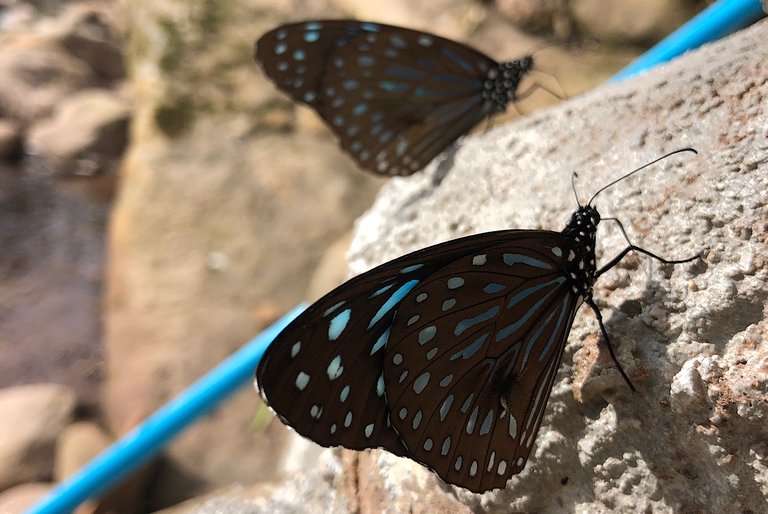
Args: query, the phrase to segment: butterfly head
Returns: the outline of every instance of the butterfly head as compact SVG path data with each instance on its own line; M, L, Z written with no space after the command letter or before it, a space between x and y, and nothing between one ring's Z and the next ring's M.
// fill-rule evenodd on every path
M532 55L527 55L517 60L518 64L521 75L530 71L533 70L534 60Z

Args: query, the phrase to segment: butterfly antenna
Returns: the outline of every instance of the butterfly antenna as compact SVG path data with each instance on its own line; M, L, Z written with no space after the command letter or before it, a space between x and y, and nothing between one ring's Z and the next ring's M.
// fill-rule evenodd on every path
M576 185L575 182L578 177L577 171L576 173L575 170L572 174L572 188L578 207L582 207L581 202L580 204L579 196L576 189Z
M654 164L673 155L684 152L691 152L695 154L699 154L694 148L683 148L668 153L626 174L611 182L600 189L592 196L587 205L591 205L594 200L600 193L616 184L617 183Z

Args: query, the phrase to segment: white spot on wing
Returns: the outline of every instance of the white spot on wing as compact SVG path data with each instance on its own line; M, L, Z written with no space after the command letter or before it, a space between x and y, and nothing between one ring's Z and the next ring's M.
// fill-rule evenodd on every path
M305 389L308 384L310 379L309 375L303 372L299 372L296 379L295 384L298 389L302 391Z

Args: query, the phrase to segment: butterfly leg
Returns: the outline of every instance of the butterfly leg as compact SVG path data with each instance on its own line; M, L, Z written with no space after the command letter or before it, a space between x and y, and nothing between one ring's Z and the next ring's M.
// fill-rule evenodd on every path
M532 94L536 89L540 89L548 93L554 97L560 100L565 100L566 98L546 87L538 82L534 82L525 90L515 95L515 101L518 101L524 99Z
M637 391L619 362L615 354L607 332L604 326L602 315L594 300L591 297L584 300L586 304L592 309L596 317L602 334L605 340L610 355L622 377L633 392Z
M621 232L629 245L616 256L608 263L595 272L595 279L607 271L614 267L631 251L636 251L646 255L665 264L680 264L694 261L702 256L698 254L688 258L677 260L671 260L665 259L645 249L635 245L631 242L620 220L613 218L604 218L603 221L613 221L617 223Z

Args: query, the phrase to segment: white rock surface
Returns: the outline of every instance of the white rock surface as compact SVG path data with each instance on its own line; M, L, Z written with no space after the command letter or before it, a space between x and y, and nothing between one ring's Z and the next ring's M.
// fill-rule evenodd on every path
M50 476L52 471L55 442L59 434L71 420L76 404L75 394L68 388L54 384L35 384L7 388L0 390L0 475L0 490L24 482L43 479Z
M96 174L118 159L126 146L130 108L130 104L111 91L99 89L87 89L72 95L59 103L51 116L36 123L30 129L28 143L30 151L39 155L48 162L51 167L62 173L70 173L86 175Z

